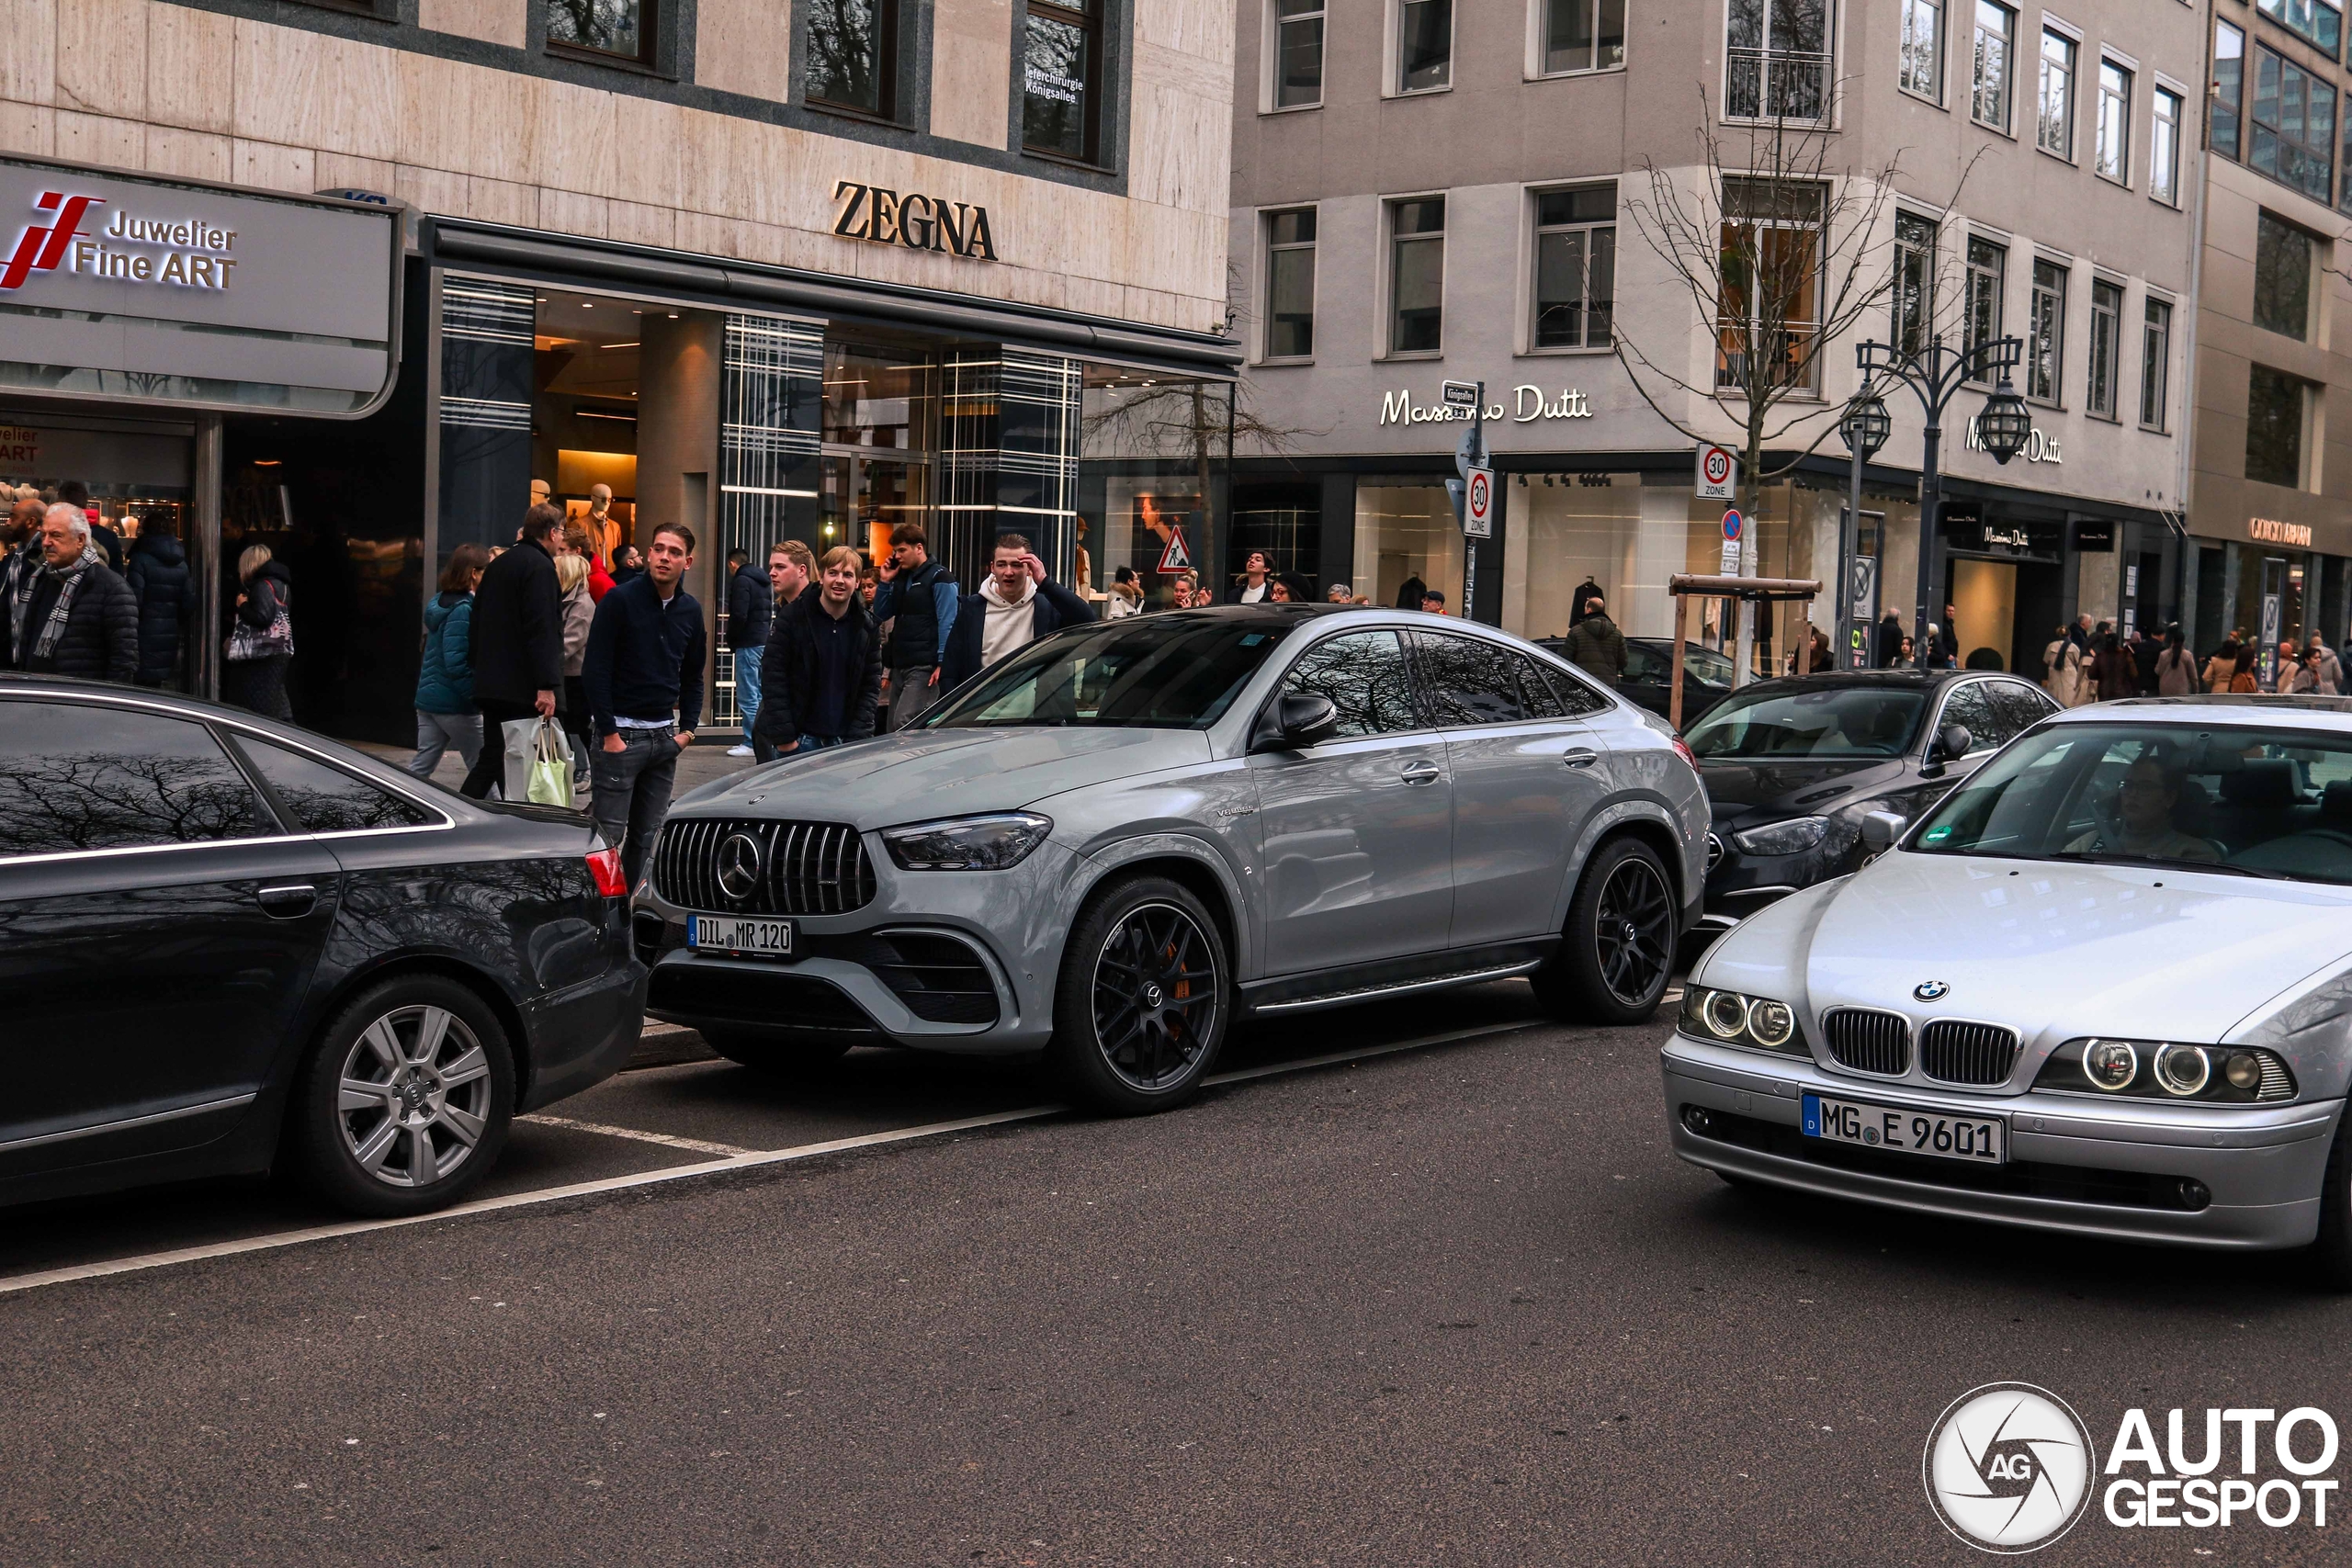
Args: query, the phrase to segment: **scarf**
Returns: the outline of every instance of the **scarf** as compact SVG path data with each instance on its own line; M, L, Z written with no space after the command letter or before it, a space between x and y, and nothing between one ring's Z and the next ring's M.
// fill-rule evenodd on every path
M91 567L106 562L104 552L93 542L71 566L61 570L43 561L40 568L22 576L11 611L12 637L22 637L22 622L35 585L44 578L57 578L61 584L48 616L27 660L28 665L49 657L65 630L74 601Z

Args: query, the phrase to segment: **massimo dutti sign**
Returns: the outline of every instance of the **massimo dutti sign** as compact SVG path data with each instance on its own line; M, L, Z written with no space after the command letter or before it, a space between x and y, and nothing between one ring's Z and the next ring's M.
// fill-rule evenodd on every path
M832 191L838 208L832 233L857 241L945 254L964 259L990 262L998 261L987 209L919 193L904 193L842 179Z

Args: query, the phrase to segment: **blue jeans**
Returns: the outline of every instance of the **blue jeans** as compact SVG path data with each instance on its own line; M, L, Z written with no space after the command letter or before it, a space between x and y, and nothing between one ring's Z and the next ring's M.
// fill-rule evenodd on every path
M763 647L738 648L734 653L734 667L736 700L741 713L743 736L749 742L762 697Z
M608 750L600 736L591 754L592 814L608 843L621 850L624 874L631 889L637 886L646 855L668 812L677 761L681 749L673 730L629 729L617 730L626 746L618 752Z
M791 755L797 755L804 752L841 746L846 742L841 738L823 738L808 734L802 734L797 737L797 749Z

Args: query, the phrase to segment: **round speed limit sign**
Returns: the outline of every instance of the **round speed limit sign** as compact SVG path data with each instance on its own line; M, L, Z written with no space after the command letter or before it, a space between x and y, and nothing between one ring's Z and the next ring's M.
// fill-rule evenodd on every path
M1731 454L1719 447L1708 449L1704 456L1704 472L1707 481L1712 485L1723 485L1730 479L1732 459Z

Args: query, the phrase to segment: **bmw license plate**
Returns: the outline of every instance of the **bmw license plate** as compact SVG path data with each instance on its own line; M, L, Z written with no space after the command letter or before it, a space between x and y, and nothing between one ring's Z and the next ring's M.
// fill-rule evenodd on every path
M692 948L741 956L788 957L793 953L793 924L788 920L703 916L690 917L688 941Z
M1805 1136L1897 1152L1992 1165L2006 1164L2007 1126L2005 1119L1902 1109L1805 1093L1802 1099L1802 1129Z

